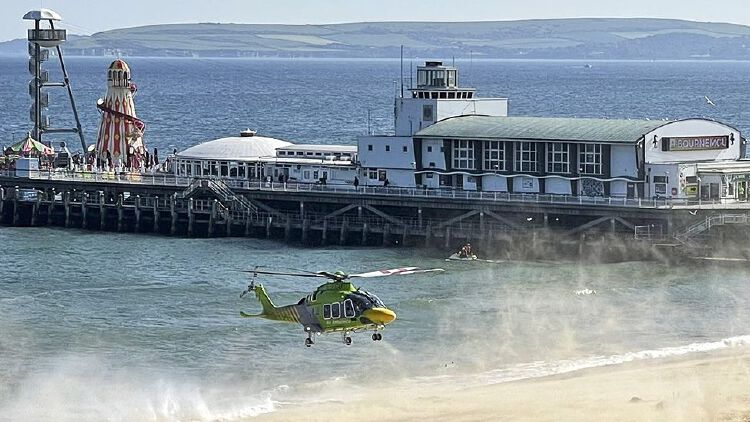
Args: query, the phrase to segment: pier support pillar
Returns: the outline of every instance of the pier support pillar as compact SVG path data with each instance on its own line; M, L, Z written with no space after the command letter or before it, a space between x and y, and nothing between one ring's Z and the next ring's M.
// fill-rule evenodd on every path
M208 226L208 236L213 238L215 230L215 225L217 210L217 206L218 200L215 199L212 203L211 207L211 211Z
M134 230L137 234L140 230L141 218L141 200L140 195L136 195L135 206L135 225Z
M430 225L427 225L424 230L425 236L425 246L430 246L432 242L432 229Z
M479 219L480 225L479 223L480 231L480 239L483 243L486 237L485 222L485 216L484 212L480 212L479 215Z
M99 210L100 222L99 229L103 231L106 227L106 214L105 201L104 194L103 192L99 192Z
M402 236L401 241L401 245L404 246L406 245L407 238L408 234L408 230L407 226L403 226Z
M245 237L249 237L251 233L251 219L250 214L247 214L245 218L245 226L244 235Z
M284 229L284 238L285 242L290 242L291 240L291 220L287 218L286 223ZM270 237L270 223L269 225L267 237L271 238Z
M543 224L544 228L547 228L549 225L549 215L546 213L544 213L543 216Z
M418 224L420 228L421 228L423 224L422 209L420 206L417 211L418 215Z
M266 238L270 238L271 237L272 219L273 218L272 216L268 216L266 219L266 225L265 229L266 233Z
M19 189L15 188L14 196L13 201L14 207L12 221L12 225L15 226L18 224L19 216L18 194Z
M390 243L390 225L385 223L383 231L382 245L387 247Z
M302 222L302 242L303 244L307 244L308 242L309 228L309 220L305 217Z
M192 238L194 231L194 224L195 220L194 211L194 200L193 198L189 198L188 203L188 236Z
M300 219L304 220L305 210L304 202L300 201L299 206Z
M363 211L362 206L358 206L357 209L357 214L359 219L361 220L363 215Z
M65 216L64 227L69 229L70 225L70 199L71 201L70 195L71 197L70 192L66 191L63 195L64 208L65 212Z
M122 231L123 219L123 205L124 197L121 193L118 197L117 204L117 231L120 232Z
M33 206L30 225L32 226L36 226L37 224L38 215L40 206L41 197L37 195L37 199Z
M611 233L613 233L613 235L616 231L616 221L614 217L611 217L610 219L610 223Z
M154 199L153 212L153 230L154 234L159 232L159 227L160 213L158 205L159 198L157 195Z
M176 196L176 192L170 199L170 213L171 217L170 234L174 236L177 232L177 219L178 215L175 209Z
M368 227L367 223L364 223L362 228L361 239L361 243L362 245L366 245L367 243L368 231Z
M89 194L84 192L81 207L81 227L82 229L86 229L87 225L87 208L88 204Z
M5 190L0 185L0 223L3 219L4 213L5 194Z
M348 227L348 220L345 218L342 222L339 235L339 244L343 246L344 245L346 244L347 231Z
M586 234L582 233L579 235L578 248L578 257L581 258L584 256L584 249L585 235Z
M327 243L328 222L328 221L329 220L325 219L324 218L321 236L321 241L322 245L326 245Z
M444 244L445 248L449 248L451 243L451 229L449 225L447 228L446 226Z

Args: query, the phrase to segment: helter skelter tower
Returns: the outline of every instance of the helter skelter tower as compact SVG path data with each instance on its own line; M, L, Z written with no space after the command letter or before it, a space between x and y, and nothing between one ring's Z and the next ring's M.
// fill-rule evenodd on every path
M146 150L142 139L146 124L136 116L134 98L137 88L131 80L131 74L129 66L122 59L117 59L109 66L107 75L108 87L105 98L98 100L97 107L103 112L96 145L97 158L104 161L111 157L113 166L116 161L136 168Z
M29 92L33 99L33 103L29 113L33 124L32 137L36 140L41 142L43 133L78 133L83 151L87 149L71 86L63 58L62 50L60 46L67 38L66 29L56 29L54 22L61 20L60 14L48 9L32 10L25 14L23 20L34 20L34 28L28 30L29 52L30 57L29 64L29 71L34 77L29 84ZM76 128L50 128L50 118L45 112L49 104L49 94L45 90L50 87L66 87L76 124ZM43 69L42 64L49 59L51 47L55 49L59 60L63 76L63 82L49 82L49 72ZM47 23L48 28L42 28L43 21Z

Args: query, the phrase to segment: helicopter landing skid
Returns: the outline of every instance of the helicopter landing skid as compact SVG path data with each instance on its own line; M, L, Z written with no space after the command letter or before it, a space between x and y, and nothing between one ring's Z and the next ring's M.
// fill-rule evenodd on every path
M311 347L314 343L313 337L313 333L312 329L309 328L311 327L305 327L305 329L307 332L308 336L305 340L305 346L307 347Z

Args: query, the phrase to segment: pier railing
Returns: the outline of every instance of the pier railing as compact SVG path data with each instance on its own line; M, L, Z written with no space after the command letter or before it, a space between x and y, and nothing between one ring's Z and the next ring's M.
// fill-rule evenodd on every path
M221 179L222 183L238 194L237 190L252 191L309 192L333 193L347 195L380 196L412 198L426 198L485 201L492 202L510 202L571 205L579 205L642 208L688 208L693 207L750 208L750 203L737 201L730 199L695 199L600 197L529 193L519 193L480 191L471 191L447 188L426 188L362 186L327 184L272 182L252 180L243 180ZM0 172L0 177L39 180L52 180L103 183L137 184L153 186L169 186L184 189L190 186L197 179L188 177L178 177L168 174L103 173L93 172L53 172L43 171L33 172L29 178L17 178L15 172Z

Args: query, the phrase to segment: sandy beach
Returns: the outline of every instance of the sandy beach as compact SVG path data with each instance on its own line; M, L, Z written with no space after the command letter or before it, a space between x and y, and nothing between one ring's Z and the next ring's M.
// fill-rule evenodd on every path
M303 420L322 421L351 417L359 421L602 421L750 421L750 347L718 352L694 354L688 357L642 361L578 371L562 375L463 389L444 387L433 387L416 383L381 391L373 389L366 400L336 401L299 408L282 408L254 420L273 421Z

